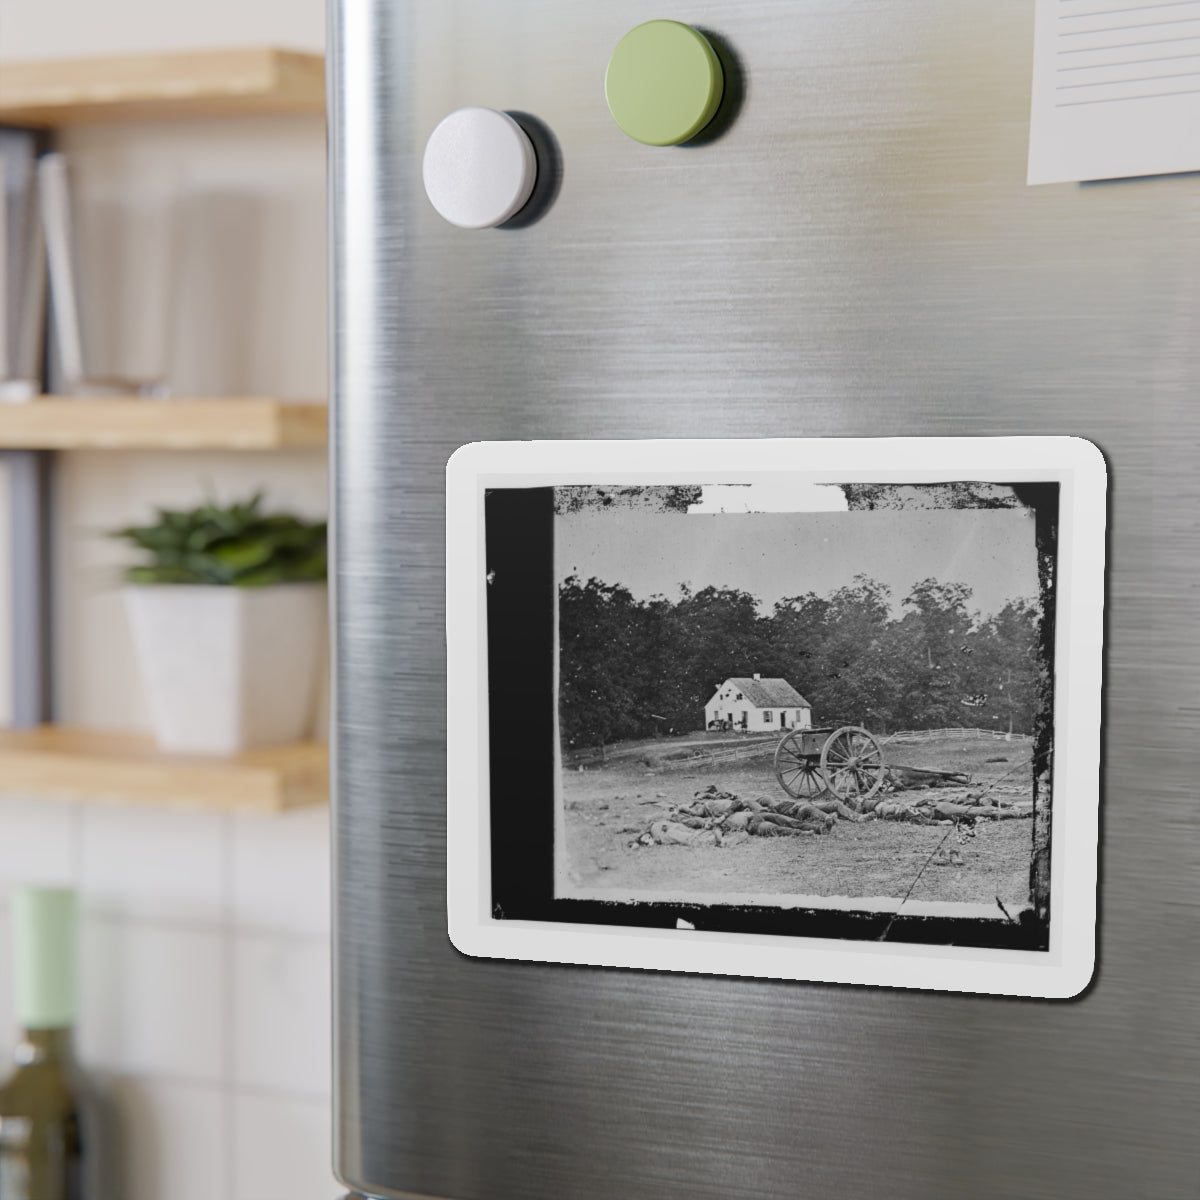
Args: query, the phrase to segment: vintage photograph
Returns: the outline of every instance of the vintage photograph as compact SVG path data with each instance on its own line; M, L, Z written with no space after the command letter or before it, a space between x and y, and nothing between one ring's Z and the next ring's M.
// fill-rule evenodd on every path
M1002 927L1048 911L1048 822L1034 820L1039 799L1048 808L1052 761L1053 535L1058 489L966 482L919 485L821 484L781 477L742 485L568 486L554 488L553 553L556 599L558 783L554 841L556 897L633 905L651 903L968 918Z
M651 970L1043 996L1078 994L1094 964L1106 472L1096 448L1073 438L818 439L477 443L459 449L447 469L448 932L463 954Z

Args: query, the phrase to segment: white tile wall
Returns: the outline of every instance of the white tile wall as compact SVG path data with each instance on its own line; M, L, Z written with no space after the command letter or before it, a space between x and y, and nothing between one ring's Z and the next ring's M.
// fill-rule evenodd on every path
M236 832L233 842L233 902L238 929L323 937L329 934L331 913L328 838L329 812L324 806L293 810L274 817L239 815L233 818Z
M238 1084L316 1097L328 1096L330 1089L330 954L326 941L285 941L275 938L242 935L235 938L234 963L234 1081Z
M263 1095L240 1094L236 1100L232 1200L333 1200L345 1194L332 1175L330 1141L331 1117L329 1103L294 1100Z
M7 906L7 895L13 881L43 885L64 885L74 880L78 856L77 818L73 806L55 802L0 795L0 890L0 897Z
M95 804L82 811L81 879L93 912L151 920L178 920L217 928L224 922L223 819L221 814Z
M75 885L82 902L80 1058L105 1085L120 1128L117 1197L126 1200L332 1200L341 1195L330 1168L329 812L322 807L272 819L0 798L0 1054L9 1055L13 1039L9 894L16 885L39 882Z
M95 919L88 921L83 945L82 986L90 1000L79 1020L79 1049L84 1059L109 1070L162 1075L196 1082L217 1083L224 1077L225 999L228 987L222 934L181 927Z

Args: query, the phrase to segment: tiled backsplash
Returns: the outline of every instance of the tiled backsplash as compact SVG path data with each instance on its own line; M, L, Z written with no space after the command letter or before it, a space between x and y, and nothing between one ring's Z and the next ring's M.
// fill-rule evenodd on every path
M119 1124L120 1200L326 1200L343 1195L330 1169L329 810L315 808L269 817L59 803L0 796L0 1050L8 1058L14 1034L8 893L22 883L71 884L80 890L82 907L80 1059L106 1085Z

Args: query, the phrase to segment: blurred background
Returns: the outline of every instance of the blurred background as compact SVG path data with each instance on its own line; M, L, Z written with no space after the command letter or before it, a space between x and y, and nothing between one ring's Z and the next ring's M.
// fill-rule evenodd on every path
M14 787L0 754L0 1048L6 1062L17 1032L11 999L11 890L26 883L77 887L82 905L79 1056L115 1103L120 1142L118 1195L128 1200L324 1200L340 1194L330 1172L328 808L320 802L269 815L190 804L70 800ZM325 124L320 112L74 123L55 132L55 145L79 172L151 194L168 175L174 195L170 305L150 291L143 298L104 276L103 255L93 254L86 288L124 306L113 326L156 322L171 392L177 396L263 396L294 400L325 399ZM151 520L156 506L188 508L211 498L228 502L262 490L270 507L317 519L326 515L326 467L323 447L262 451L69 450L56 453L52 505L54 719L69 727L149 733L150 717L120 590L119 568L134 560L129 549L103 531ZM167 5L158 0L6 0L0 22L0 74L28 60L272 46L321 54L324 40L323 0L211 0ZM10 578L0 579L0 726L11 719ZM8 571L9 476L0 461L0 571Z

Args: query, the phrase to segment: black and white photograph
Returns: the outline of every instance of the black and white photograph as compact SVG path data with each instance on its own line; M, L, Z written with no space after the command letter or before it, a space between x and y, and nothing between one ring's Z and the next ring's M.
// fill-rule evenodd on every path
M1047 804L1053 741L1049 722L1052 589L1039 578L1038 504L1056 503L1055 490L971 483L906 487L817 486L784 479L756 485L557 488L554 509L561 787L556 839L557 897L875 911L1021 923L1037 914L1035 859L1047 850L1034 819L1039 781Z
M1074 439L903 439L479 444L461 449L448 466L448 891L451 941L466 954L667 970L1029 994L1076 987L1094 954L1105 472L1095 449Z

